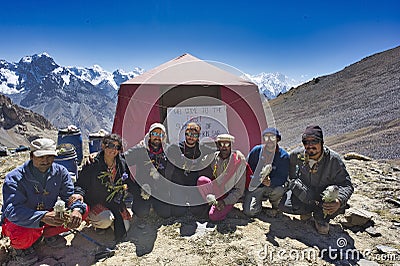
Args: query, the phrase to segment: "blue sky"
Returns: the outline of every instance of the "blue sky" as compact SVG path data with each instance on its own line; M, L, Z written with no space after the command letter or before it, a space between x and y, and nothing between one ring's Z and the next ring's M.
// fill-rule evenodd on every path
M400 45L400 0L364 1L343 0L331 1L234 1L203 0L199 1L120 1L116 0L102 1L27 1L2 1L0 21L0 58L12 62L18 62L23 56L47 52L62 66L82 66L87 67L97 64L109 72L119 68L129 71L136 67L141 67L147 70L187 52L201 59L222 62L250 74L279 72L297 80L310 78L333 73L365 57Z

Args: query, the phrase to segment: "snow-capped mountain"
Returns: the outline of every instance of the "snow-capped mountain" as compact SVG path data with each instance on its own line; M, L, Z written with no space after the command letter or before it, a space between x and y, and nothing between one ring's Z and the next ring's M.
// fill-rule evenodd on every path
M99 65L92 68L66 67L58 65L46 52L42 54L24 57L17 63L10 63L4 60L0 60L0 92L8 96L16 103L24 107L43 115L49 120L58 128L64 128L71 124L78 126L84 134L98 130L102 128L110 131L112 126L117 98L117 91L119 84L144 72L138 68L131 72L125 72L122 70L118 70L112 73L105 71Z
M144 69L136 68L129 73L119 69L111 73L102 69L98 64L90 68L69 66L65 67L59 65L46 53L23 57L18 63L10 63L4 60L0 60L0 93L4 94L11 98L13 102L40 114L44 116L58 128L64 128L72 124L80 128L84 134L104 129L111 132L117 99L117 91L121 83L143 73ZM259 86L260 92L270 99L274 98L278 95L287 91L297 83L280 73L262 73L257 75L246 75L246 77Z
M280 73L261 73L256 75L252 75L246 74L245 76L258 86L260 90L268 99L272 99L276 97L280 94L284 93L288 91L293 87L294 87L300 84L293 79L292 79Z

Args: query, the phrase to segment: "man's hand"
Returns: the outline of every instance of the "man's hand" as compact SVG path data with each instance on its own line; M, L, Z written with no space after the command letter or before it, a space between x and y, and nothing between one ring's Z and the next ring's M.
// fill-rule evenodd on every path
M325 202L322 204L323 210L323 212L329 215L333 214L334 213L340 208L341 204L341 203L337 198L335 201L331 202Z
M271 181L269 176L267 176L267 177L263 179L262 184L265 186L269 187L271 185Z
M60 218L58 215L57 216L55 211L49 211L42 217L41 222L42 222L51 226L60 226L64 224L64 223L68 221L68 217L64 216L63 218Z
M220 211L224 209L225 205L224 201L222 200L218 200L216 206L217 209L220 210Z
M68 202L68 206L72 206L70 205L72 204L76 201L78 200L82 202L84 201L82 200L84 200L82 195L78 194L74 194L70 196Z
M69 214L66 214L67 218L68 218L67 227L73 229L79 227L82 221L82 216L78 209L77 211L75 208L75 210L71 210L73 211Z

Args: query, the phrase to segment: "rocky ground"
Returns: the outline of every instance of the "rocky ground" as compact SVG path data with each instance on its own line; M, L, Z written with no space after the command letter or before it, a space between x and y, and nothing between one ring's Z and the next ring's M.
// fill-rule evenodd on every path
M398 236L400 232L400 166L392 163L373 161L347 160L346 164L355 186L355 192L349 203L353 209L360 211L373 218L365 225L347 228L344 218L349 216L349 211L332 221L330 234L326 236L317 235L312 221L300 221L299 216L285 215L275 218L270 215L268 202L262 214L253 219L245 217L241 211L241 204L237 204L235 209L225 221L218 224L206 224L191 217L163 219L153 215L147 220L133 219L126 242L113 246L113 235L110 229L103 236L95 232L91 227L83 226L81 232L102 244L115 249L115 256L95 262L95 254L104 249L89 241L79 234L66 235L67 246L63 248L48 248L43 243L36 247L40 260L36 265L209 265L380 265L400 265L400 245ZM21 153L0 158L0 182L2 183L7 172L28 158L28 153ZM8 238L1 238L0 261L3 265L18 265L12 258Z

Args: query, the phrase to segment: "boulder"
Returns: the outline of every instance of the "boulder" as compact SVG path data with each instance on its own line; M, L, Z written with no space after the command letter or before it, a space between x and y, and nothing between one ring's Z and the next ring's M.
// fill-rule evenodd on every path
M346 212L344 216L346 220L341 223L346 227L361 226L365 225L371 221L373 216L374 216L374 213L365 210L353 208L349 208Z
M353 159L365 161L372 161L372 158L371 158L367 156L363 155L353 152L349 152L344 155L344 159L346 160L350 160Z

